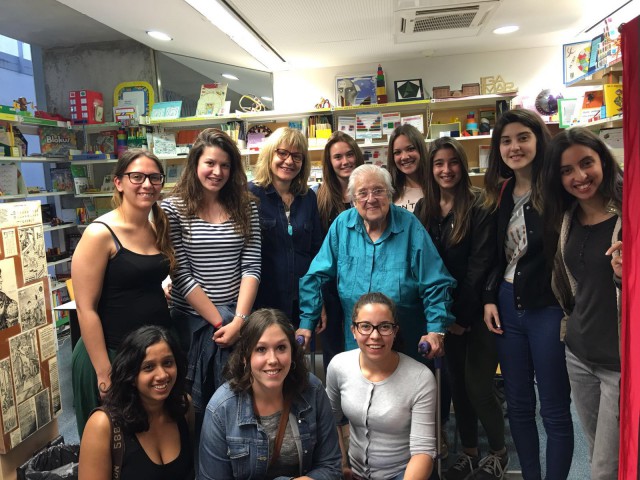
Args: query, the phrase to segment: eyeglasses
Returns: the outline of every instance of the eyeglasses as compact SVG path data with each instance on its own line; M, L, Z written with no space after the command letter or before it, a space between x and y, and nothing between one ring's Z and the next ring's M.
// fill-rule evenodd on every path
M305 158L304 154L298 152L294 153L284 149L276 149L276 153L279 158L284 161L285 160L290 157L296 163L301 163L304 159Z
M137 185L142 184L146 181L147 177L152 185L162 185L164 181L165 175L158 173L147 174L139 172L128 172L120 175L121 176L128 176L131 183Z
M389 322L384 322L378 325L374 325L368 322L353 322L352 324L360 334L365 335L371 335L375 329L379 334L383 336L387 336L392 335L399 325Z
M385 196L388 189L378 188L371 190L364 190L358 191L355 195L358 201L363 202L367 201L370 195L376 198L381 198Z

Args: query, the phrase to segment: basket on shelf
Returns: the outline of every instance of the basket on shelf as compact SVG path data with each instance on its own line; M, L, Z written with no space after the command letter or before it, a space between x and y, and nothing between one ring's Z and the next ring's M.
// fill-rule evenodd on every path
M433 98L436 99L448 98L450 95L450 86L439 86L437 87L433 87L432 92L433 90Z
M467 84L462 84L462 96L464 97L469 96L480 95L480 84L478 83L471 83Z

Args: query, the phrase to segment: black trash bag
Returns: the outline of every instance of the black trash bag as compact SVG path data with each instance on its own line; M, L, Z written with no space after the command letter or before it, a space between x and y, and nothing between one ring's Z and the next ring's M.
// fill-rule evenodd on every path
M27 464L22 466L24 469L24 476L19 478L23 478L26 480L78 480L78 475L79 445L72 445L60 444L48 448L40 452L27 462Z

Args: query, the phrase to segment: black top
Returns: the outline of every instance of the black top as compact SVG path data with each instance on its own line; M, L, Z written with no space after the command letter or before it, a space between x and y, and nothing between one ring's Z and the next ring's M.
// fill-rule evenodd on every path
M186 421L183 416L177 423L180 435L180 453L176 459L162 466L151 461L141 445L135 434L124 433L124 456L122 470L121 480L188 480L194 478L193 457L192 447L189 436L188 426Z
M540 308L559 305L551 289L551 278L554 254L557 245L558 235L545 228L543 218L535 209L530 200L523 206L527 239L527 250L517 263L514 278L514 307L519 310ZM505 237L514 205L513 192L516 183L510 178L502 193L498 208L497 231L497 261L493 262L495 266L489 275L483 295L484 304L492 303L497 304L498 288L503 280L507 264L505 253Z
M482 294L486 278L496 254L495 229L495 216L482 207L482 198L478 197L472 206L471 215L470 230L460 242L454 245L449 245L455 220L453 210L444 218L440 218L425 226L431 237L448 271L457 281L457 286L453 293L454 302L452 308L452 312L456 318L456 323L466 328L475 322L482 322L483 316ZM416 204L414 214L420 219L424 205L424 199L420 199Z
M111 228L102 222L93 222L104 224L110 232L116 245L117 253L108 263L105 271L101 295L97 310L100 317L107 349L117 349L126 335L144 325L171 326L168 306L161 284L169 273L169 262L163 254L144 255L130 251L123 246Z
M613 274L610 257L604 254L610 246L614 228L617 220L616 216L597 224L590 226L582 226L574 216L565 249L565 264L577 282L575 305L568 319L565 342L573 354L583 362L616 371L620 371L616 286L610 280Z

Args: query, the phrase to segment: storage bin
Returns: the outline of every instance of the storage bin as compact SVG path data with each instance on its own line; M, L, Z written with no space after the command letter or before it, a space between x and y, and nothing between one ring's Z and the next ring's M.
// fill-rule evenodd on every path
M462 87L462 96L467 96L480 95L480 84L478 83L471 83L467 84L463 84Z
M448 98L450 95L450 86L440 86L438 87L433 87L432 92L433 90L433 98L436 99Z

